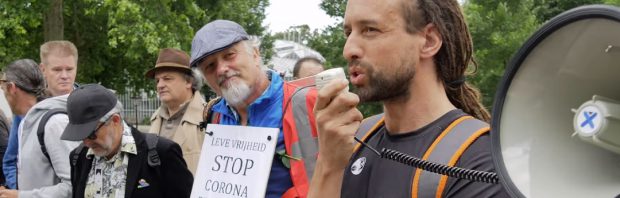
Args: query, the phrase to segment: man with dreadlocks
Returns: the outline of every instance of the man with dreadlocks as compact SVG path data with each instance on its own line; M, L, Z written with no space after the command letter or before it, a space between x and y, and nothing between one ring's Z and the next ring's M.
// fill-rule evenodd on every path
M346 80L335 80L319 91L319 96L314 110L319 134L319 155L308 197L425 197L509 197L501 185L473 181L444 176L408 166L397 162L381 158L369 147L393 149L417 157L451 166L490 172L495 170L492 159L488 122L490 118L488 111L480 103L478 91L466 82L466 72L469 66L475 66L472 56L473 49L469 33L457 0L348 0L343 28L347 38L343 53L348 62L351 83L356 87L355 94L341 91L347 86ZM355 108L359 101L379 101L383 103L384 113L361 121L362 114ZM351 144L355 136L360 138L370 147Z

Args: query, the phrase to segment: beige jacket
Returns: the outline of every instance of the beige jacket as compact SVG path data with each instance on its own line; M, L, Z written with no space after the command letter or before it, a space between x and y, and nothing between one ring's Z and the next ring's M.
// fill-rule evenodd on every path
M199 123L203 121L203 112L206 105L202 95L197 90L189 104L180 124L171 139L182 147L183 157L187 164L190 171L195 175L197 168L204 139L204 133L199 130ZM151 126L148 133L160 134L159 133L162 123L162 119L159 112L163 110L161 106L151 117Z

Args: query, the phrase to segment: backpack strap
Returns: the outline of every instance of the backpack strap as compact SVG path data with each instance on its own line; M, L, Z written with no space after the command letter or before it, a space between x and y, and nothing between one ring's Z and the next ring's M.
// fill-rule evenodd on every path
M361 140L362 142L366 142L384 123L384 113L374 115L365 119L361 122L360 126L356 132L355 137ZM355 141L356 145L353 152L357 152L362 144L356 142Z
M216 112L213 111L212 107L219 102L222 98L220 97L216 97L216 98L209 101L206 105L203 111L203 122L200 123L199 126L204 132L205 128L206 130L207 124L211 123L215 124L219 123L220 114Z
M40 120L39 123L37 130L37 135L41 150L43 154L51 164L51 160L46 148L44 139L45 127L46 124L49 119L54 115L59 113L66 114L67 114L66 109L57 108L56 109L52 109L45 113Z
M489 132L490 128L488 124L482 121L475 119L471 116L463 116L454 121L438 136L425 153L422 159L450 166L454 166L466 149L479 137L484 134ZM416 168L412 184L412 198L442 197L444 189L447 183L448 176L433 173Z
M156 149L159 137L155 134L149 133L145 133L145 139L147 144L148 152L148 162L149 166L154 167L161 165L161 161Z
M79 163L83 157L82 156L86 157L85 156L87 149L83 149L86 147L85 146L83 143L80 143L75 149L70 152L70 165L71 169L70 170L70 174L72 182L73 183L74 179L76 182L78 178L79 180L80 171L82 171L82 168L84 163ZM75 190L76 185L71 188Z
M74 166L76 166L79 160L80 155L84 149L85 145L82 143L80 143L70 154L71 165Z

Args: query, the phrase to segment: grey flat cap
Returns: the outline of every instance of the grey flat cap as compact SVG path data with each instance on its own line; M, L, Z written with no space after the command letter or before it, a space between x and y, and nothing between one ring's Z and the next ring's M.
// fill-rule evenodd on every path
M223 20L216 20L207 24L197 31L193 39L192 43L190 64L192 68L196 67L204 58L208 56L223 50L242 40L248 40L249 36L241 26L233 21Z

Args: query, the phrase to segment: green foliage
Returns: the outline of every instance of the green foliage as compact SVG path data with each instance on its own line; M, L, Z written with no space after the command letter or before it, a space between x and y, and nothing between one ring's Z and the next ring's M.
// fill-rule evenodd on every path
M347 1L345 0L323 0L320 5L320 6L329 16L343 18L344 16Z
M273 53L272 49L274 39L270 37L269 33L265 31L265 27L262 26L262 22L266 17L265 10L269 5L269 0L199 0L195 3L201 8L205 8L204 12L205 14L205 21L210 21L218 19L224 19L234 21L241 25L245 29L248 34L259 36L262 42L260 48L264 61L265 62L269 60ZM196 23L192 25L196 31L206 23Z
M39 56L38 50L39 46L43 39L43 29L42 24L43 12L34 12L31 10L42 10L47 5L34 0L29 1L0 1L0 65L2 67L15 60L25 58L37 59L35 58Z
M563 12L582 5L603 3L619 5L620 0L520 0L470 0L464 4L464 10L470 29L475 49L475 58L478 64L478 68L477 72L473 78L473 82L481 91L483 95L483 102L485 106L491 107L494 99L496 89L507 65L514 54L533 33L540 27L542 23Z
M534 3L536 9L534 11L538 21L545 22L554 17L565 11L578 7L582 5L597 4L606 3L601 0L535 0ZM607 1L610 2L612 1Z
M475 58L478 64L478 68L472 80L475 85L481 90L483 98L483 102L485 106L490 107L493 101L495 90L504 72L506 65L513 54L539 25L535 15L530 14L533 8L533 4L532 0L515 1L503 1L471 0L464 7L467 22L468 21L475 49Z
M315 30L308 40L307 45L311 48L316 50L326 58L326 64L329 68L336 67L345 67L346 70L347 63L343 56L343 50L346 40L343 30L343 19L347 1L345 0L323 0L319 6L330 16L338 21L334 24L327 27L320 32Z
M346 41L341 24L335 24L327 27L319 33L320 32L316 31L308 38L307 44L310 48L314 49L323 55L326 59L325 63L326 67L330 68L337 67L342 67L347 68L347 63L343 56L343 48Z
M160 48L165 48L169 47L182 49L189 52L192 37L194 31L190 24L191 20L204 15L200 9L189 1L142 1L118 0L120 1L75 1L65 4L65 8L71 8L72 13L65 10L67 16L64 23L69 23L65 31L68 39L74 42L78 47L80 55L80 60L78 72L78 82L100 82L105 86L113 88L123 93L126 87L137 87L152 90L152 81L143 76L144 72L153 66Z
M610 5L620 6L620 0L605 0L604 3Z
M226 19L235 21L244 27L249 34L261 36L266 35L261 24L265 17L264 11L269 0L196 0L76 0L74 1L64 1L63 13L65 39L75 43L79 51L78 75L77 81L81 83L99 83L123 93L128 86L146 90L154 90L153 81L144 77L144 73L154 66L159 49L171 47L181 49L189 53L194 33L205 24L215 19ZM1 67L14 60L21 58L30 58L38 61L39 46L43 43L42 13L46 9L48 0L30 0L28 1L0 1L0 62ZM271 49L272 43L263 41L262 49ZM268 58L270 50L265 50Z

